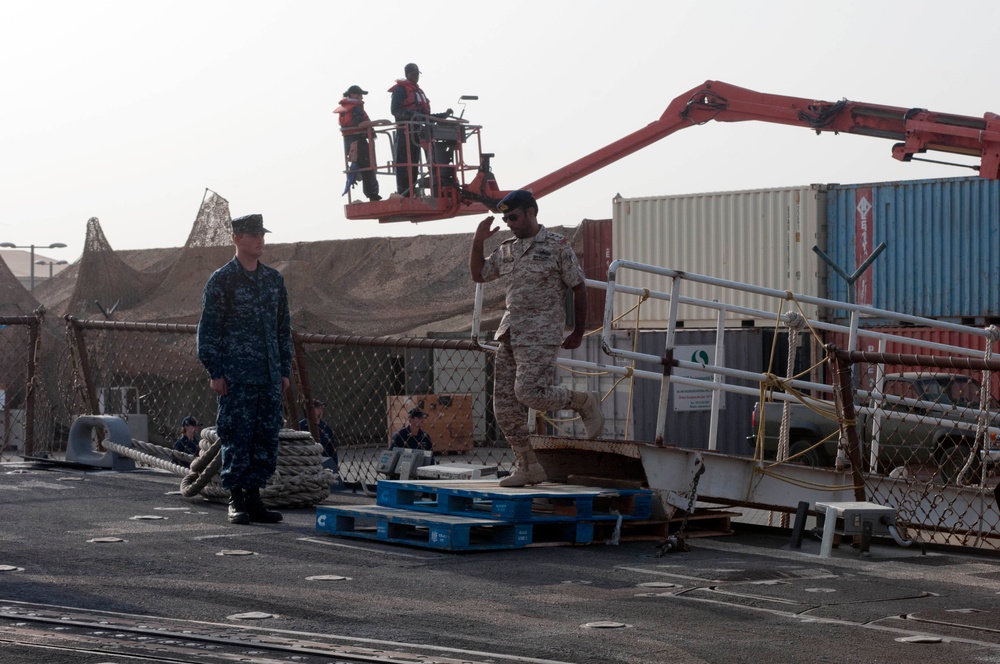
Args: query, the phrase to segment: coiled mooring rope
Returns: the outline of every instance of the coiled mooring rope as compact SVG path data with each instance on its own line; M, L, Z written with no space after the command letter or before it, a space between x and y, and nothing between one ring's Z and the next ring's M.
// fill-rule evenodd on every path
M261 490L261 496L268 505L293 508L313 506L329 496L331 484L338 479L332 471L322 466L323 448L306 432L283 428L278 435L280 443L276 471L265 488ZM227 502L230 492L222 488L218 475L221 464L221 442L214 426L202 429L198 456L190 455L147 442L132 440L132 447L126 447L104 439L103 444L108 450L130 458L142 464L162 469L182 477L180 488L181 494L186 497L194 497L200 494L203 498L217 502ZM172 459L190 460L190 468L178 463Z

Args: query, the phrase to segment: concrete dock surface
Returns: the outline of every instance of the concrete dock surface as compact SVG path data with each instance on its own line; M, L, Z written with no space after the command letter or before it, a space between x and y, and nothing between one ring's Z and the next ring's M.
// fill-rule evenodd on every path
M0 660L3 664L169 662L475 662L714 663L747 662L1000 663L1000 559L950 550L905 548L877 539L867 557L845 544L821 559L819 539L807 537L801 549L791 549L789 532L737 525L732 535L688 540L691 551L660 556L656 541L457 553L331 536L316 530L315 508L285 510L282 524L241 526L227 524L224 505L180 497L176 476L149 470L121 473L16 463L0 465ZM323 504L372 504L370 496L338 491Z

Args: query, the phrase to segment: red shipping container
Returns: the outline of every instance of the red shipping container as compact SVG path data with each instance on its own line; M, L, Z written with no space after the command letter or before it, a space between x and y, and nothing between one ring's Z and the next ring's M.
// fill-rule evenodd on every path
M862 328L857 350L872 352L878 352L880 343L879 339L863 335L866 330L934 343L973 349L981 352L978 357L985 358L987 339L980 335L928 327L878 327L876 328ZM894 353L939 356L951 354L944 351L893 340L886 343L885 353ZM981 381L982 372L954 369L919 368L886 364L884 373L899 373L909 371L940 371L964 374ZM865 364L856 374L859 388L867 390L873 385L875 374L873 365ZM825 342L834 344L843 350L848 348L848 333L825 332ZM994 398L1000 398L1000 372L991 372L991 393ZM1000 358L1000 342L994 342L992 350L992 358Z
M608 269L612 261L612 219L593 220L585 218L581 225L580 231L583 235L583 253L580 258L582 267L586 278L601 281L607 281ZM603 325L603 321L606 293L605 289L588 288L587 297L588 312L587 321L588 331Z

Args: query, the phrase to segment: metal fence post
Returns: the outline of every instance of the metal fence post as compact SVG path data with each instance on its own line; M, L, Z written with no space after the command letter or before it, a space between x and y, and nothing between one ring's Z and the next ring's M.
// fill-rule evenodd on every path
M301 338L297 333L293 332L292 336L293 344L293 370L298 392L310 433L315 441L321 440L317 422L313 422L313 418L309 416L309 409L313 399L304 345Z
M35 312L35 319L29 325L29 337L26 384L25 412L25 433L24 452L25 456L33 456L35 431L34 423L35 419L35 395L37 375L37 363L39 355L38 351L41 342L40 327L44 314L44 308L39 308Z
M87 404L91 410L91 414L100 414L96 391L93 381L93 376L82 328L76 324L76 318L72 316L66 316L70 339L69 343L75 350L78 366L74 366L74 372L80 371L76 379L82 379L85 392L84 396Z
M866 501L865 479L862 473L860 445L856 423L851 363L836 353L837 347L830 343L827 348L835 368L834 373L835 392L838 396L841 403L842 418L846 425L847 452L851 465L851 473L854 484L855 500L862 502Z

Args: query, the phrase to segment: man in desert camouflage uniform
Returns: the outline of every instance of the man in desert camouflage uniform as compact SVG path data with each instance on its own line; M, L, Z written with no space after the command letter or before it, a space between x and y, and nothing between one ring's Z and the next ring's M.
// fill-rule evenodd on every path
M559 348L571 349L579 347L582 342L586 317L586 287L583 272L567 238L544 228L537 221L537 203L529 191L515 190L502 199L497 207L514 236L500 244L488 257L484 256L484 242L500 229L492 227L494 217L488 216L478 226L473 239L470 257L470 269L473 280L478 283L502 278L506 293L506 311L496 334L499 345L495 362L494 408L496 417L513 450L516 460L515 472L499 481L501 486L514 487L545 482L546 475L530 444L527 423L527 408L544 411L572 408L581 415L589 439L597 438L604 426L598 396L587 392L574 392L564 387L553 385L555 360ZM564 339L564 302L567 289L573 289L575 313L574 330Z
M218 395L217 432L221 441L222 466L220 476L222 487L230 491L228 520L239 525L254 522L275 523L282 520L282 515L265 507L259 493L276 469L282 414L282 393L289 385L292 351L288 298L283 278L278 271L260 262L266 233L261 214L252 214L232 220L233 242L237 251L233 260L213 273L206 284L197 338L198 356L210 375L210 385Z

